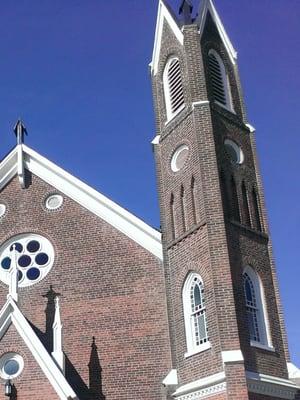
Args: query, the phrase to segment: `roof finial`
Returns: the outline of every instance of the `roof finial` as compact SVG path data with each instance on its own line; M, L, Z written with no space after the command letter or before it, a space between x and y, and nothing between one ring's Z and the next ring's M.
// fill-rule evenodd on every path
M182 0L181 6L180 6L179 10L179 14L183 14L183 22L185 25L193 23L192 22L192 17L193 5L191 0Z
M18 119L18 120L15 125L14 130L15 134L17 138L17 143L18 145L23 143L24 141L24 134L28 135L27 131L25 126L21 120L22 119Z

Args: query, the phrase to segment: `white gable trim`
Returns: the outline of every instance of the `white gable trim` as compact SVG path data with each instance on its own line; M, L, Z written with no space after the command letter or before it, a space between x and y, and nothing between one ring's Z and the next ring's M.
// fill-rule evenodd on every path
M199 27L200 38L202 36L207 16L208 11L209 11L215 23L221 38L227 51L230 58L232 64L235 64L237 59L237 53L232 44L222 22L214 5L212 0L203 0L201 3L197 19L197 23Z
M158 68L159 59L160 55L163 27L164 21L166 20L176 37L180 44L183 45L184 36L177 23L164 3L163 0L159 0L156 27L154 45L153 51L152 60L150 64L152 75L156 75Z
M157 231L109 199L56 165L23 144L24 166L31 172L69 197L117 229L143 247L157 257L162 260L162 255L161 234ZM0 163L0 190L17 174L17 150L16 148Z
M17 305L10 296L0 312L0 341L12 322L24 342L54 389L61 400L65 400L78 399L75 393L66 380L63 374L42 344L26 319L22 314Z

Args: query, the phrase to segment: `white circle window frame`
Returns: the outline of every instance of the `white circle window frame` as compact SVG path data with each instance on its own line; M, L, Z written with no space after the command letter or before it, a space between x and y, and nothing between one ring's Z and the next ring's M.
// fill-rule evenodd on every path
M232 163L238 165L242 164L244 161L244 154L241 148L237 143L230 139L225 139L224 144L226 153L229 157L230 158ZM235 152L236 160L233 159L229 152L230 151L227 151L226 147L231 147L231 149Z
M6 212L6 205L2 203L0 203L0 218L4 216Z
M183 144L178 147L177 148L174 152L171 159L171 170L176 173L177 172L181 170L185 165L187 161L189 154L189 149L188 145L184 144Z
M63 196L59 194L51 194L46 198L45 205L48 210L53 211L58 209L62 206L63 202ZM54 205L51 205L51 201L52 202L54 201L58 202Z
M1 378L6 379L4 380L13 379L17 377L22 373L24 366L24 361L23 357L19 354L11 352L3 354L0 358L0 372ZM15 361L18 365L18 371L13 374L8 374L5 370L6 364L10 361Z
M10 283L11 259L11 248L14 243L16 246L17 262L19 274L18 286L21 288L31 286L43 280L53 267L55 255L53 246L48 239L38 234L29 233L17 235L4 242L0 247L0 279L4 284L9 285ZM35 249L28 250L28 244L31 242L36 242L39 246Z

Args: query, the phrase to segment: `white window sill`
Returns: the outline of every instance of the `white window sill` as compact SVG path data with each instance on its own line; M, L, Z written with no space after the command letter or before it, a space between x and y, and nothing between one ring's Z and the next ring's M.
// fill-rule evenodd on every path
M186 106L186 104L183 104L175 113L169 116L167 121L165 122L165 126L169 124Z
M251 340L250 343L251 346L254 347L268 351L273 352L275 352L275 348L272 346L267 345Z
M188 358L194 355L202 352L207 350L211 348L211 346L210 342L207 342L185 353L184 357L187 358Z
M215 101L216 105L217 104L226 110L230 112L235 115L236 115L236 113L234 109L228 106L223 104L220 102L216 100Z

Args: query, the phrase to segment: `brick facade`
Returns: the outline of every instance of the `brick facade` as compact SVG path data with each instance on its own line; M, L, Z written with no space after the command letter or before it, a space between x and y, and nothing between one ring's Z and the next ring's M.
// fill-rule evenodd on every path
M0 190L0 202L6 206L6 213L0 220L0 244L4 243L16 235L32 233L42 235L53 244L55 255L54 265L44 279L31 286L19 290L18 306L46 350L51 354L53 347L53 326L55 310L55 297L59 294L63 336L63 349L65 356L65 378L80 400L195 400L208 398L212 400L261 400L290 398L282 395L287 388L296 391L288 376L287 364L289 355L269 232L262 185L255 147L255 137L248 125L237 65L231 61L225 38L220 36L216 20L208 11L201 29L199 22L175 27L170 22L174 17L161 1L158 6L170 19L162 18L158 59L155 74L152 69L152 82L157 134L154 146L161 220L163 261L142 244L89 209L89 203L84 206L33 173L26 170L26 188L22 189L16 175ZM0 376L2 355L7 352L19 353L24 359L24 371L13 380L13 399L58 399L57 394L15 326L11 324L0 338ZM248 265L259 275L264 292L270 346L251 345L243 282L243 271ZM207 325L208 346L188 352L187 322L183 300L185 282L192 272L201 277L205 302L203 314ZM170 57L177 57L180 65L185 106L173 119L167 120L164 74L165 66ZM214 100L214 88L210 77L209 52L212 48L218 53L227 71L234 112L224 108ZM230 139L239 145L244 154L243 164L234 164L224 146L225 139ZM171 159L180 145L188 146L188 159L175 173L171 166ZM45 207L45 198L54 193L63 195L63 206L51 211ZM8 290L6 285L0 281L0 303L6 304ZM273 382L260 382L262 377L272 378ZM5 399L4 392L0 390L0 399Z

